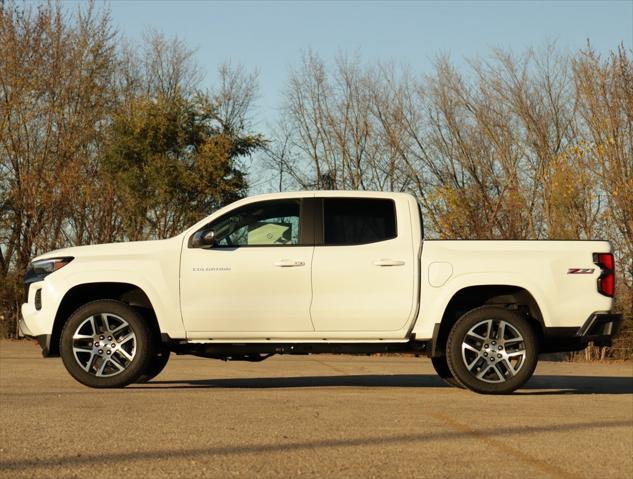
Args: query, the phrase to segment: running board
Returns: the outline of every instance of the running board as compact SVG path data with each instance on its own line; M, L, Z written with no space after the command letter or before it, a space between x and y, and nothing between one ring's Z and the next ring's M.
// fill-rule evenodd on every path
M355 342L346 343L340 342L324 342L272 343L268 342L224 343L199 343L172 341L167 342L166 346L173 352L177 354L188 354L219 359L245 357L261 354L267 355L278 354L319 354L326 353L349 354L366 354L404 352L424 353L427 348L427 341L419 341L411 340L404 342L369 342L365 343Z

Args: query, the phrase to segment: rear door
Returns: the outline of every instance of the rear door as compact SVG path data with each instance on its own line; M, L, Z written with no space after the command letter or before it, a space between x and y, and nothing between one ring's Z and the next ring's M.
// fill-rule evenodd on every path
M316 228L321 235L315 247L312 268L312 282L313 298L310 312L316 332L366 331L396 331L405 327L413 313L414 301L414 269L415 254L413 250L409 204L403 201L397 208L394 199L383 198L326 197L319 199L322 203L322 229Z

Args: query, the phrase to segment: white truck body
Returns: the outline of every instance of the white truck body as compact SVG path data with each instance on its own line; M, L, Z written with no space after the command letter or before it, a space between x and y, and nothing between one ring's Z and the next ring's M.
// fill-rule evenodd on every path
M426 342L429 353L443 350L438 338L451 310L460 312L467 306L516 303L537 325L549 351L583 348L587 341L579 341L556 348L556 338L576 338L593 314L609 314L614 300L596 287L606 271L594 262L594 253L612 253L608 241L480 241L424 240L420 210L414 197L402 193L319 191L261 195L240 200L219 210L172 239L86 246L53 251L34 259L73 258L66 266L44 277L32 277L28 285L28 300L23 304L21 328L25 335L38 337L46 355L56 355L62 325L70 313L85 300L100 299L100 295L117 294L121 300L151 309L164 340L183 344L246 343L300 344L305 343L387 343ZM387 200L395 205L395 231L391 237L362 244L326 244L323 238L324 204L336 204L329 200ZM301 203L301 217L274 224L262 223L248 229L246 242L276 237L275 244L204 247L192 247L193 235L241 210L282 201L296 201ZM292 221L300 222L300 235L291 240L280 236L298 228ZM614 331L609 330L600 334L605 342Z

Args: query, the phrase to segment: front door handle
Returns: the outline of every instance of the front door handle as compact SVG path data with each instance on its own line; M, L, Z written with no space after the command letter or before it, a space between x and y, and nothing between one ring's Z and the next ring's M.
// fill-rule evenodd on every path
M374 265L382 267L397 266L401 266L405 265L405 261L400 260L388 259L381 259L374 262Z
M305 265L305 261L299 261L287 259L282 259L275 262L273 266L282 267L300 267Z

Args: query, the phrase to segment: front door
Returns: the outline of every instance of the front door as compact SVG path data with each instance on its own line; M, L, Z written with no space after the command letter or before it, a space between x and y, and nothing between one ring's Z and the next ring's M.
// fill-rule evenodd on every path
M314 246L302 246L301 199L261 201L232 210L204 228L215 232L215 244L204 249L184 245L181 262L181 308L187 333L208 333L211 338L216 333L248 333L247 337L269 337L271 332L298 332L313 331L309 310L311 299L311 265Z

